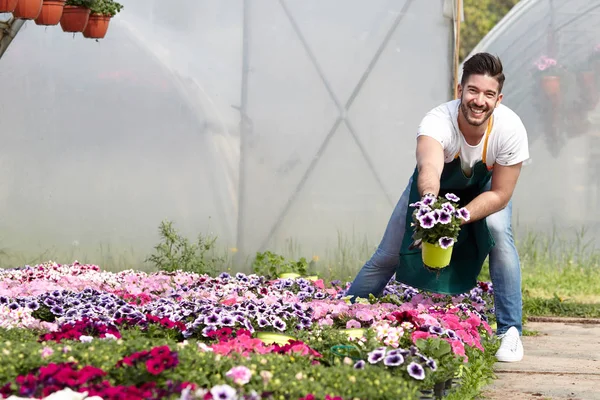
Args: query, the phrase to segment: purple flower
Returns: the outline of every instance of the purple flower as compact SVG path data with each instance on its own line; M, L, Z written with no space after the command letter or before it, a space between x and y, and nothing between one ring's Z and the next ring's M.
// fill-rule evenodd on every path
M429 359L426 363L427 367L429 367L432 371L436 371L437 369L437 365L435 360L433 359Z
M219 316L215 314L212 314L204 318L204 324L209 325L217 325L219 322Z
M426 214L431 211L431 208L427 206L424 206L417 210L416 214L417 218L424 216Z
M453 214L454 214L455 210L454 206L450 203L444 203L441 209L448 212L448 213Z
M448 212L444 210L437 210L435 211L439 211L438 221L442 224L447 224L451 222L451 214Z
M354 364L354 368L357 369L364 369L365 365L366 364L364 360L359 360Z
M27 303L27 307L30 309L35 311L36 310L39 308L39 305L37 301L34 300Z
M420 208L424 206L423 202L419 201L409 204L409 207L413 207Z
M451 238L444 236L445 237L441 237L438 242L441 248L446 249L453 245L454 244L454 240Z
M50 311L54 314L59 316L64 314L64 312L63 308L57 305L53 307L52 307Z
M272 323L273 327L274 327L280 331L284 331L285 330L287 326L285 322L281 319L276 317L272 319Z
M461 208L457 211L457 215L458 217L464 219L462 220L469 221L470 219L470 212L464 207L462 208Z
M436 198L431 196L427 196L429 197L426 197L421 201L423 205L428 206L429 206L435 203L436 202Z
M452 193L448 193L444 196L450 201L457 202L461 199L459 197Z
M388 354L385 358L383 363L387 366L397 366L401 365L404 361L404 359L402 355L398 354Z
M385 349L380 348L372 351L368 354L368 360L371 364L375 364L382 360L384 358L385 354Z
M411 362L408 366L407 369L409 376L410 376L415 379L419 380L423 380L425 377L425 371L423 367L419 364L415 362Z
M432 326L429 328L429 332L433 334L441 335L444 333L444 329L442 327Z
M232 400L237 398L237 394L236 390L228 385L224 384L222 385L218 385L213 387L210 391L210 393L215 400Z
M435 224L436 220L435 219L435 214L432 212L428 212L428 213L418 219L421 227L427 229L432 228Z

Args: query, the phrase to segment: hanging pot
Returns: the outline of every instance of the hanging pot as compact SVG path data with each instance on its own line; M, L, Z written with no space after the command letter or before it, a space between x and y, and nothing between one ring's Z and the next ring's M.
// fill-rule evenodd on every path
M33 20L37 18L41 12L43 3L43 0L19 0L13 12L13 17L16 18L26 20Z
M12 13L15 9L19 0L0 0L0 13Z
M428 267L434 269L441 269L447 267L450 263L451 258L453 250L453 245L445 249L439 246L439 244L434 244L426 242L422 242L422 259L424 264Z
M104 15L95 13L90 15L88 23L84 31L83 32L83 36L87 38L99 39L104 38L107 32L109 25L111 17L110 15Z
M48 26L52 26L57 25L60 21L63 14L63 11L66 0L44 0L41 12L39 16L35 20L36 25Z
M65 5L63 10L63 14L60 23L61 27L64 32L83 32L87 26L91 10L85 7Z
M544 76L542 79L542 86L546 94L550 97L556 99L560 93L560 78L557 76Z

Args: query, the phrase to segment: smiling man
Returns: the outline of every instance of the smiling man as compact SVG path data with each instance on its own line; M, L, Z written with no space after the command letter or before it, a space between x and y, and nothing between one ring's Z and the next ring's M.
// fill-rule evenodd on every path
M418 128L416 150L416 168L392 214L381 242L375 252L358 273L348 292L355 298L366 298L371 294L379 296L395 272L398 281L429 291L450 294L462 293L473 288L484 261L489 255L489 267L494 293L497 334L503 340L496 356L500 362L518 362L523 358L522 333L522 306L520 261L513 239L511 223L512 215L512 195L520 174L522 163L529 158L528 140L525 127L517 114L502 104L502 89L505 78L500 59L488 53L477 53L464 63L462 79L458 89L459 98L440 105L427 113ZM466 207L471 217L462 225L449 267L433 272L423 267L420 246L412 240L413 229L411 225L413 208L408 204L447 193L459 195L461 205Z

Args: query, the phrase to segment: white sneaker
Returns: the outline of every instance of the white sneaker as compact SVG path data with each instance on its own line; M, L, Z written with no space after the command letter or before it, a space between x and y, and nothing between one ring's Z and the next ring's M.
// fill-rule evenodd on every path
M518 330L514 327L510 327L506 333L498 336L501 340L501 345L499 349L495 355L499 362L517 362L522 360L524 353L523 347Z

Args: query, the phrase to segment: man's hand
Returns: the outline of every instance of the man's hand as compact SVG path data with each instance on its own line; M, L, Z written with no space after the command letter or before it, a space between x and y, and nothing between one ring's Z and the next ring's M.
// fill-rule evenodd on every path
M521 170L522 162L511 166L504 166L495 164L492 176L492 183L490 191L483 192L465 206L470 213L470 218L469 222L463 221L462 224L479 220L488 216L506 207L512 196Z
M442 145L435 139L429 136L422 135L417 138L416 158L418 171L418 178L417 185L420 197L428 193L438 196L440 185L440 179L444 165L444 153Z

